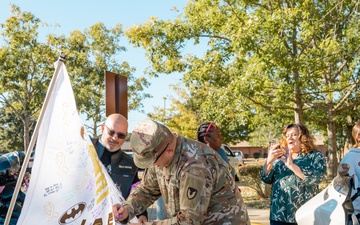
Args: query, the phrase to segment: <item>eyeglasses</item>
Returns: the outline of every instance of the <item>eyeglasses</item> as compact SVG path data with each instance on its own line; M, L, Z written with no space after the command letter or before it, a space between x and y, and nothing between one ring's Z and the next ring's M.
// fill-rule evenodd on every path
M209 132L211 127L215 125L212 123L210 123L205 132L205 135L203 136L207 136Z
M120 132L118 132L118 133L113 130L112 130L109 128L104 124L107 129L108 133L110 136L114 136L116 134L119 139L125 139L127 135L127 134Z
M165 151L169 145L169 142L164 149L163 151L162 149L162 151L156 158L153 164L156 163L161 156Z

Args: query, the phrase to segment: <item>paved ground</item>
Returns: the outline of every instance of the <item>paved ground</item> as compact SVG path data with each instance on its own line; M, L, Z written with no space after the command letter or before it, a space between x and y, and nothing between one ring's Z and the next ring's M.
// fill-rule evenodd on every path
M250 208L249 207L248 212L250 219L251 225L268 225L270 224L269 219L269 210L255 209Z
M269 210L254 209L250 208L249 207L248 212L250 219L251 225L269 225ZM156 220L156 207L155 202L148 210L148 215L150 220Z

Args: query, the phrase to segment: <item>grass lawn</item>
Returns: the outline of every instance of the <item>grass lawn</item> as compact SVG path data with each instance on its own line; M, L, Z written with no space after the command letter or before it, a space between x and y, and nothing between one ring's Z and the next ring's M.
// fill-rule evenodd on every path
M270 198L259 198L255 191L251 188L247 187L241 187L241 193L243 197L243 199L247 207L251 208L262 209L269 209L270 203Z

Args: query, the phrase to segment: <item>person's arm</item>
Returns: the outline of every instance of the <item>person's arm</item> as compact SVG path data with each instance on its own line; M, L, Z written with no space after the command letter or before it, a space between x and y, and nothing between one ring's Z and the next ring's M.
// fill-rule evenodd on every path
M267 176L269 172L273 169L273 164L275 160L282 156L283 153L281 149L280 148L280 144L275 144L269 148L268 156L266 160L263 168L263 172L264 176Z
M212 178L217 176L211 173L207 168L193 166L191 169L189 169L182 173L180 178L181 182L179 193L180 205L180 211L175 221L180 221L180 224L200 224L200 222L204 217L206 215L211 196L213 186L215 181ZM192 220L192 223L188 222Z
M165 225L179 224L184 225L200 225L200 221L205 217L210 200L211 192L214 182L211 177L213 177L208 169L201 167L192 166L192 168L185 171L181 174L179 179L181 182L179 193L179 196L171 196L174 198L179 198L180 204L180 210L175 217L173 217L163 220L159 221L145 222L144 225L154 225L158 224ZM128 205L123 204L130 216L131 215Z
M298 177L303 180L305 179L305 176L303 172L300 167L293 162L292 154L290 151L290 153L284 160L283 158L281 159L288 168Z
M187 225L200 225L200 223L204 217L206 215L214 182L213 176L217 176L210 173L209 169L202 166L198 166L193 164L191 168L181 171L179 179L181 183L180 182L179 196L172 196L172 198L176 198L180 203L179 208L179 212L177 212L176 216L163 220L144 224L153 224L170 225L174 224Z
M270 167L267 167L267 160L266 160L260 172L260 179L264 182L268 184L272 184L273 183L274 173L273 165L271 165L271 169L268 168ZM267 168L267 173L265 175L265 171Z
M148 220L148 214L147 210L146 210L141 213L136 215L136 216L138 219L140 223L145 222L149 221ZM141 181L138 176L138 172L136 172L136 174L134 178L133 183L131 187L130 194L141 182Z
M303 181L304 185L312 185L316 184L316 185L320 184L324 177L326 173L326 168L327 168L324 155L323 156L322 152L315 150L317 151L310 152L308 157L310 161L309 166L303 167L301 167L302 173L304 174L304 178Z
M124 203L122 208L125 208L128 218L121 217L126 222L133 218L134 216L143 214L147 209L150 206L161 196L157 180L155 168L150 168L145 170L140 184L136 187L130 195L129 195Z
M305 179L305 175L304 174L300 168L300 167L295 164L292 162L290 163L286 163L286 166L298 177L303 180Z

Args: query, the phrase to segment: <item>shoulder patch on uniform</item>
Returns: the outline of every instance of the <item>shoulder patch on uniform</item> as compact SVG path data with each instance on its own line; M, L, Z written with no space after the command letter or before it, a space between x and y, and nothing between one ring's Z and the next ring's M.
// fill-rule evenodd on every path
M187 197L190 201L191 200L196 196L198 191L195 189L191 187L189 187L187 191Z

